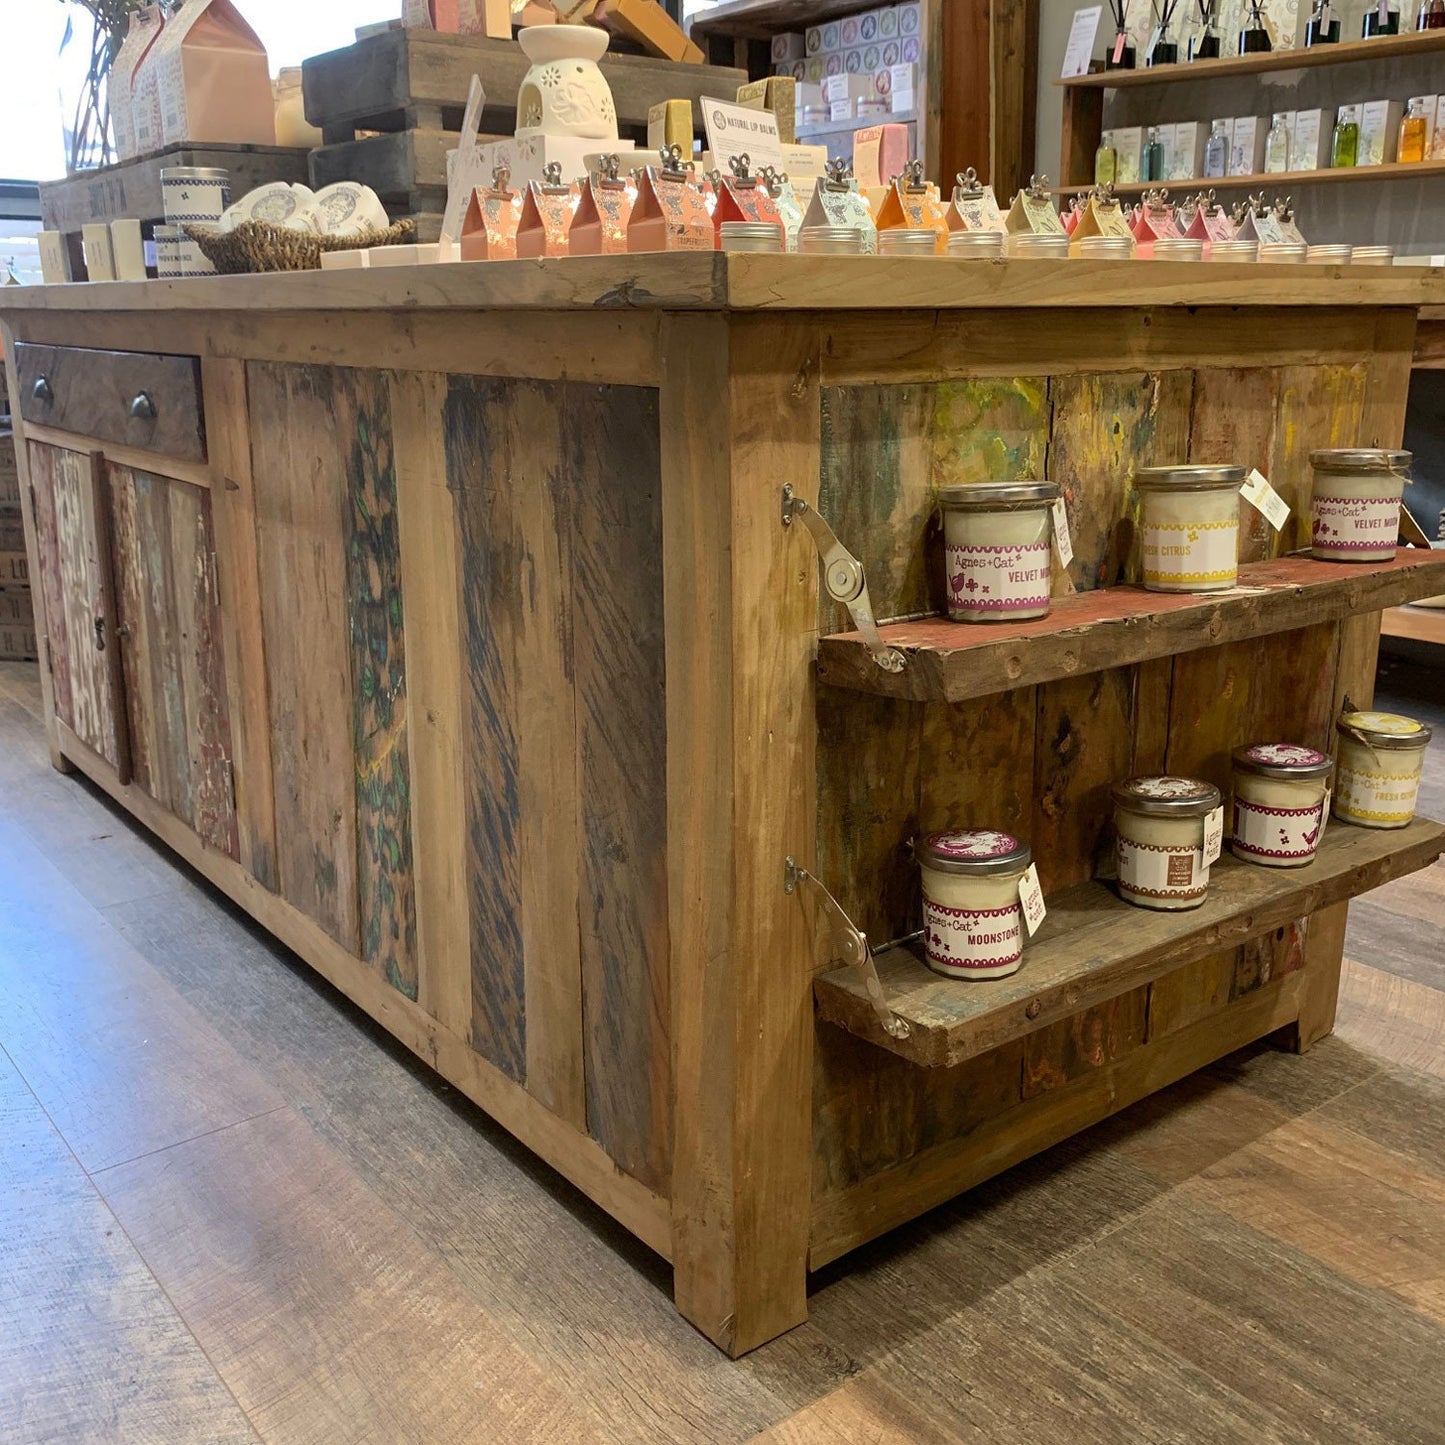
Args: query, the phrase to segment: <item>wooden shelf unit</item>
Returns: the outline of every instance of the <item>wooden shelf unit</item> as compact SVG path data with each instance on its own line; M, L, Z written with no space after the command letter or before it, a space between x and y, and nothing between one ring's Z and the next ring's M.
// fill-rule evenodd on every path
M1056 599L1048 616L1034 621L1002 624L956 623L942 617L889 624L880 629L885 641L905 654L908 664L896 674L877 667L859 633L836 634L819 639L819 680L830 685L920 701L960 702L992 693L1142 662L1392 607L1437 585L1445 592L1445 550L1400 549L1392 562L1370 565L1324 562L1300 555L1240 566L1239 590L1224 594L1158 593L1134 585L1095 589Z
M1430 643L1436 645L1445 646L1445 610L1410 606L1387 608L1382 617L1382 635L1400 639Z
M930 970L912 945L890 948L875 956L888 1007L910 1027L906 1037L896 1038L882 1030L858 972L848 967L824 974L814 982L821 1017L918 1065L948 1068L1023 1037L1225 948L1270 934L1294 920L1426 866L1445 853L1445 825L1419 818L1400 831L1371 829L1330 822L1313 863L1298 869L1268 868L1239 861L1226 852L1212 868L1208 897L1199 908L1180 912L1150 911L1124 902L1107 881L1080 884L1049 900L1049 913L1036 935L1026 942L1023 968L1005 979L968 982L944 978Z
M1142 196L1146 191L1164 184L1176 194L1183 195L1196 190L1212 189L1218 193L1232 190L1249 191L1272 189L1276 192L1305 185L1363 182L1422 181L1445 176L1445 160L1413 163L1387 163L1379 165L1255 174L1231 177L1197 177L1181 181L1115 184L1114 190L1117 195L1128 197ZM1050 187L1053 194L1071 195L1087 189L1087 185Z
M1103 107L1105 91L1204 83L1208 81L1373 62L1445 52L1445 29L1367 40L1131 70L1094 72L1053 82L1064 91L1059 191L1069 194L1093 184L1094 160L1103 130ZM1266 185L1311 185L1336 180L1416 181L1445 174L1445 163L1423 162L1418 165L1392 164L1336 170L1329 169L1264 176L1203 179L1165 183L1175 187L1213 187L1218 190ZM1144 184L1115 186L1121 195L1142 194Z

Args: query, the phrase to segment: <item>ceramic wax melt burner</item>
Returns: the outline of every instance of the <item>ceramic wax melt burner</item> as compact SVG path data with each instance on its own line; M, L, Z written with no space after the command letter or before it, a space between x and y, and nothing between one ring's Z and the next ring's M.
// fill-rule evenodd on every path
M607 32L578 22L527 27L518 32L518 42L531 64L519 88L516 111L518 138L533 136L572 137L615 142L618 138L616 111L611 91L597 63L609 47Z
M1238 749L1233 752L1233 795L1230 851L1243 860L1269 867L1300 867L1313 860L1325 825L1326 790L1334 765L1327 755L1296 744L1266 743Z
M1119 893L1126 901L1146 908L1174 911L1201 906L1207 894L1210 868L1204 861L1204 836L1206 819L1221 803L1220 791L1207 781L1167 776L1134 778L1113 787L1116 851Z
M947 831L929 836L917 847L922 879L926 953L930 969L950 977L977 979L1004 977L1017 971L1022 963L1024 924L1019 894L1020 882L1031 863L1030 847L1001 830Z

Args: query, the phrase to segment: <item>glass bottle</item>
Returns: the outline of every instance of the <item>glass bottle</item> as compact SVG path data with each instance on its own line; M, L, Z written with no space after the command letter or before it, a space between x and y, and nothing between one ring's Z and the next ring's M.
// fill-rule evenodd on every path
M1170 25L1167 21L1160 26L1157 40L1146 56L1146 67L1174 64L1178 62L1178 45L1169 35Z
M1265 156L1265 172L1273 174L1284 173L1290 171L1291 157L1291 140L1289 118L1286 113L1274 113L1266 139Z
M1421 0L1417 20L1417 30L1445 29L1445 0Z
M1357 164L1359 135L1358 108L1352 105L1341 107L1333 132L1331 150L1331 166L1335 168L1353 167Z
M1322 44L1338 43L1340 39L1340 22L1334 15L1331 0L1313 0L1311 13L1306 25L1305 34L1305 43L1306 47Z
M1106 52L1105 63L1105 70L1124 69L1132 70L1136 67L1136 53L1134 47L1128 43L1127 31L1120 30Z
M1363 16L1361 33L1363 38L1373 38L1385 35L1397 35L1400 29L1400 12L1398 8L1391 8L1387 0L1379 0L1378 4L1367 5Z
M1164 179L1164 149L1157 127L1149 127L1141 159L1141 182L1160 181Z
M1398 136L1397 161L1405 163L1424 161L1427 135L1427 123L1421 97L1409 100L1407 110L1400 123Z
M1205 151L1204 176L1208 178L1222 178L1226 174L1229 146L1229 138L1224 120L1213 120Z
M1118 156L1116 148L1105 138L1096 151L1094 167L1094 181L1096 185L1101 186L1118 183Z
M1200 3L1202 23L1201 29L1189 38L1188 55L1190 60L1219 58L1223 52L1216 17L1217 5L1211 0L1208 4Z
M1241 55L1245 54L1271 52L1272 42L1261 9L1263 0L1249 0L1249 8L1240 34L1238 50Z

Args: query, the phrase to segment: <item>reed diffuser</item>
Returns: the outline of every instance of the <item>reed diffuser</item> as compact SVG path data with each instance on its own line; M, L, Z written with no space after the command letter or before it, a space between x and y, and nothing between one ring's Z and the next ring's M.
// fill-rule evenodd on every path
M1221 39L1218 28L1218 0L1196 0L1199 25L1197 32L1190 38L1188 56L1191 61L1218 58L1222 53Z
M1272 51L1272 41L1262 11L1263 0L1249 0L1248 10L1239 38L1238 50L1240 55Z
M1128 14L1128 0L1109 0L1111 12L1116 23L1116 36L1106 55L1105 62L1106 69L1134 69L1136 64L1136 55L1134 47L1130 44L1127 24Z
M1178 63L1178 45L1171 37L1170 32L1179 0L1151 0L1151 9L1155 24L1144 63L1150 67Z

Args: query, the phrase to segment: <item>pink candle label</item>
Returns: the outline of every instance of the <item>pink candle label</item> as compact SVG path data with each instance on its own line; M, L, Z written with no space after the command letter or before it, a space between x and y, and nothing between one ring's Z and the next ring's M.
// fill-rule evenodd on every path
M930 962L939 967L963 970L1001 968L1017 963L1022 957L1022 928L1021 909L1018 903L994 910L974 910L949 907L924 899L926 948Z
M1117 839L1118 878L1122 893L1148 899L1191 900L1202 898L1207 890L1209 872L1203 863L1203 853L1200 847L1154 845L1134 842L1120 834Z
M1305 861L1314 856L1323 825L1323 803L1305 809L1287 809L1268 807L1236 797L1233 806L1233 850L1237 855L1282 861Z
M1321 495L1316 494L1312 501L1312 547L1320 549L1350 554L1371 555L1394 552L1398 535L1400 502L1394 499L1367 499Z
M1031 611L1048 605L1050 586L1050 544L1046 542L1015 545L974 545L950 544L947 548L949 612L955 618L981 612L1004 615L1018 611Z

